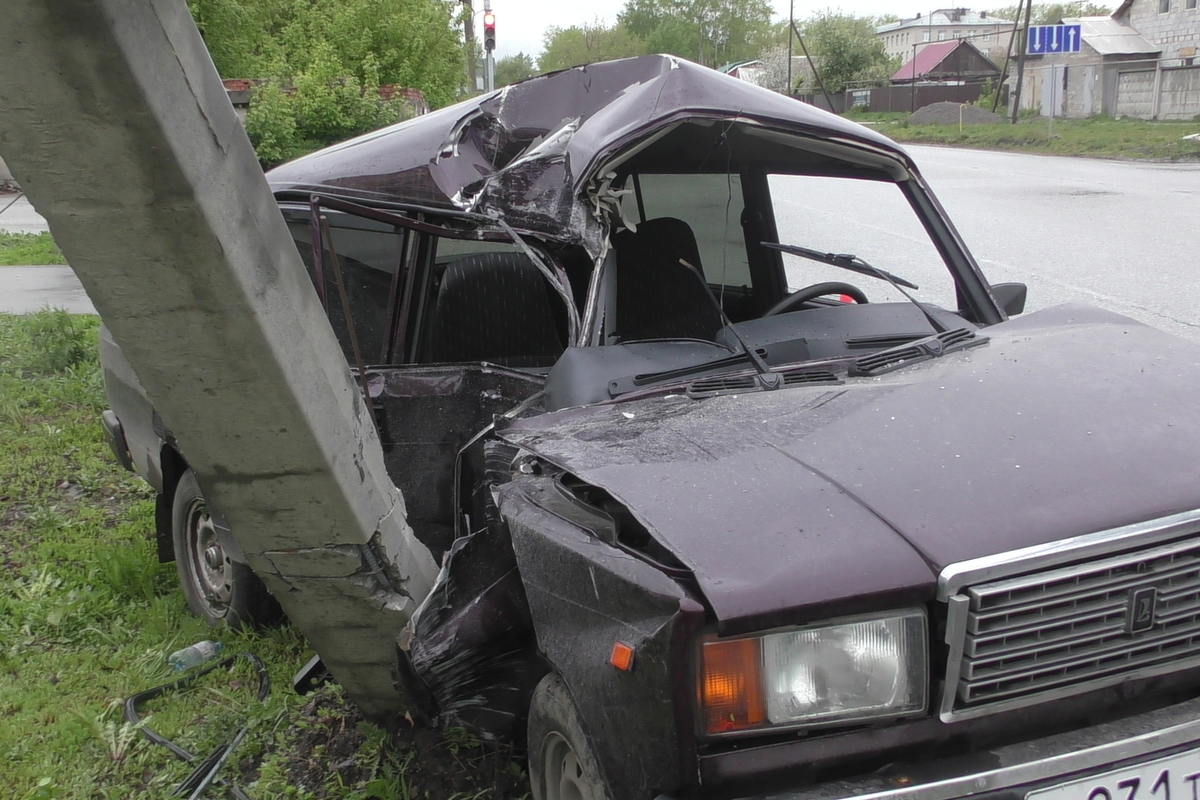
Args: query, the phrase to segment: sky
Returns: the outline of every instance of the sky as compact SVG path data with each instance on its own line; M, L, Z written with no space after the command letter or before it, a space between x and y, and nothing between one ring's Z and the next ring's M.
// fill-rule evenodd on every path
M607 24L611 24L625 4L622 0L492 0L492 9L496 16L498 59L521 52L537 57L541 52L544 32L549 26L568 27L594 21L598 18ZM892 14L902 17L915 16L917 12L926 13L930 10L909 0L848 0L840 3L835 0L794 0L796 18L801 19L815 12L830 8L861 16ZM786 18L789 4L787 0L772 0L778 19ZM473 0L477 15L482 13L483 0ZM955 4L943 2L935 7L947 7ZM477 31L481 30L481 21L477 21Z

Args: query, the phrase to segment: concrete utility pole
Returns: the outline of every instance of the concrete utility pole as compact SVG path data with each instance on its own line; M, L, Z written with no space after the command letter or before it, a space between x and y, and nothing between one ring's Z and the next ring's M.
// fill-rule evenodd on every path
M477 70L474 31L474 21L473 0L461 0L465 9L464 22L464 38L468 52L468 68L469 90L473 93L478 91Z
M387 716L403 706L390 675L395 637L432 584L436 565L406 523L403 499L385 472L381 446L327 319L184 0L3 0L0 14L0 152L50 229L215 504L223 511L248 559L355 702L372 718Z

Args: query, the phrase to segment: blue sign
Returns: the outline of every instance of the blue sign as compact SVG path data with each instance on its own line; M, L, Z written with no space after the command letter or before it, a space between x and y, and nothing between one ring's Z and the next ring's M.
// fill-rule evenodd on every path
M1081 25L1054 25L1052 26L1033 26L1029 27L1027 54L1061 53L1080 52L1082 42Z

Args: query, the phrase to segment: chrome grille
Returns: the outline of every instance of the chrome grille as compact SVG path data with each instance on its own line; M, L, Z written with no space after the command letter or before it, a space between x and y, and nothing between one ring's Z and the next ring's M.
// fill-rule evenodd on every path
M1048 692L1054 695L1073 694L1136 675L1161 674L1200 662L1200 538L1192 537L1180 541L1011 578L964 587L955 599L965 607L960 659L948 669L948 677L957 674L953 711L1024 701ZM1153 609L1152 621L1143 619L1144 631L1134 624L1134 592L1145 608Z

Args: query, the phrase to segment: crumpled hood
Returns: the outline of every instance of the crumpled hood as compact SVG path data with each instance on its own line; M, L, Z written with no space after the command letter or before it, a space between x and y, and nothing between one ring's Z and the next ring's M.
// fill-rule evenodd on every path
M1085 306L1061 306L989 328L990 343L876 378L702 400L667 397L557 412L510 423L499 435L615 495L694 572L704 594L726 632L930 599L936 574L947 564L1200 508L1200 347L1120 316Z

